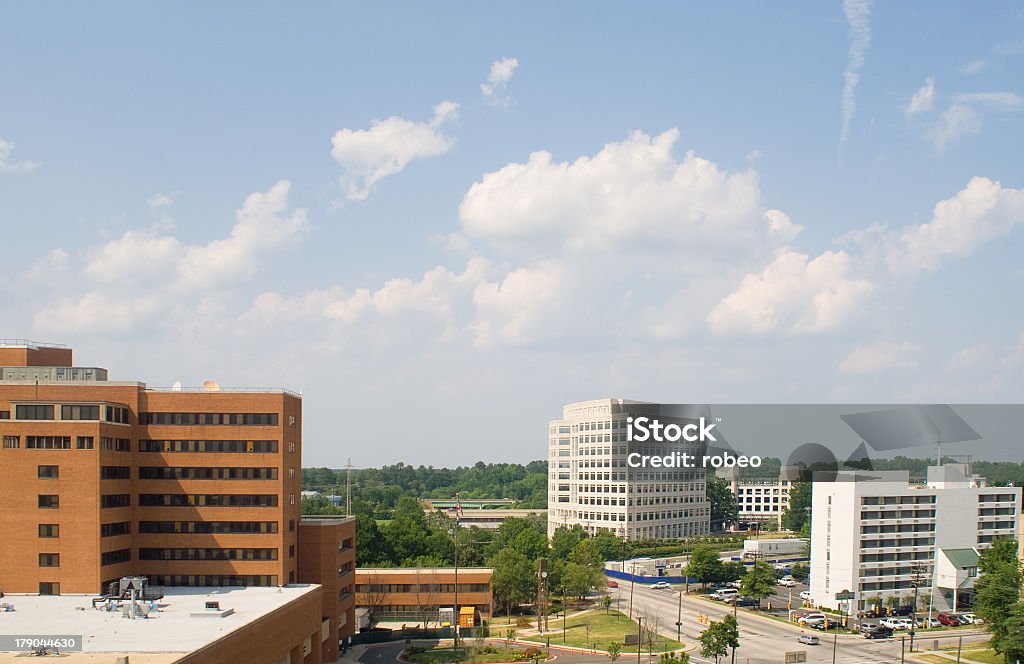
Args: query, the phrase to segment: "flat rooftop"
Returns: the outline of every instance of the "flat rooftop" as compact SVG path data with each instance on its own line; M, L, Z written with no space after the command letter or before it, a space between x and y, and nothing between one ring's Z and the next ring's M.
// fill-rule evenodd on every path
M92 608L92 600L97 595L72 595L48 596L7 594L2 601L14 605L14 612L0 612L0 635L73 635L82 637L83 653L71 653L60 661L75 664L80 662L109 661L95 658L97 653L130 654L132 663L159 664L174 661L184 654L199 649L307 594L320 587L314 584L293 584L285 587L204 587L200 588L166 587L164 598L158 602L159 609L144 619L123 618L120 610L110 611ZM203 613L207 601L218 601L222 611L233 609L233 613L224 617L192 617L191 613ZM22 661L15 653L0 653L0 663Z

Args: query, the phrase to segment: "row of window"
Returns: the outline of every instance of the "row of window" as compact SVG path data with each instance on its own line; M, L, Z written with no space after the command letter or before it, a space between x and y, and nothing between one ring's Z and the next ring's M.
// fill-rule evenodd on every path
M220 453L276 453L278 449L278 440L154 440L144 439L139 441L139 452L197 452ZM294 453L294 443L290 443L289 451Z
M130 561L132 560L131 549L122 549L118 550L101 553L101 566L107 566Z
M241 586L245 587L258 586L278 586L278 575L176 575L148 575L149 582L154 585L167 586L208 587Z
M63 450L71 450L71 436L25 436L26 449ZM107 437L101 437L101 449L112 451L130 451L130 440L126 439ZM95 449L94 436L77 436L76 441L76 449ZM20 448L21 444L20 436L4 435L3 440L3 448L14 449Z
M145 507L213 506L250 507L277 507L279 497L275 494L139 494L139 505Z
M253 426L278 426L279 417L277 413L184 413L162 412L144 412L139 414L139 424L144 425L199 426L220 425Z
M131 534L131 522L125 521L123 522L105 523L101 525L101 537L107 537Z
M274 521L140 521L139 526L139 532L147 534L273 534L278 532L278 522Z
M451 583L394 584L369 583L367 584L357 584L355 588L357 593L455 593L455 584ZM489 584L483 583L458 583L458 592L487 592L490 588Z
M139 479L203 480L278 480L278 469L270 467L219 467L215 468L203 467L139 467Z
M112 508L131 507L131 494L110 494L108 495L101 495L100 508Z
M274 548L139 548L139 560L184 561L213 561L230 560L265 561L278 559L278 549Z

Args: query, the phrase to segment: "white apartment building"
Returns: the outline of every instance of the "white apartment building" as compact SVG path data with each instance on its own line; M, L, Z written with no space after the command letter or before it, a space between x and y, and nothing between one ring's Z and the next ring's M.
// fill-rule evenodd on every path
M558 528L579 525L592 534L603 529L630 540L653 538L678 538L706 535L710 532L710 505L706 497L704 468L630 468L626 458L632 453L655 456L677 453L700 454L703 449L702 443L628 442L626 417L644 416L672 420L659 415L659 404L619 399L602 399L565 405L561 419L549 423L548 536Z
M812 493L811 557L810 590L814 605L855 611L867 609L868 599L913 596L914 566L918 566L919 597L931 597L933 610L951 610L957 598L968 599L977 575L977 552L989 546L995 537L1016 535L1020 526L1022 491L1020 487L989 487L983 478L971 474L969 463L929 467L925 485L910 485L908 471L872 472L868 471L840 472L834 482L814 482ZM852 591L854 600L837 602L836 593Z
M744 524L773 522L780 527L782 514L789 508L791 487L796 476L795 471L789 471L784 465L778 478L754 478L740 479L738 468L721 468L716 471L716 475L729 483L730 490L736 498L737 508L737 524Z

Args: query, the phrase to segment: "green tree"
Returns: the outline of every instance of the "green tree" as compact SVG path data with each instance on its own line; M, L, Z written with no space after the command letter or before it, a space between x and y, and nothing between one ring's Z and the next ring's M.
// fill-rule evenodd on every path
M344 511L330 502L326 497L320 495L301 499L301 513L304 515L343 515Z
M663 653L659 659L659 664L689 664L689 655L684 651L677 652L679 653L673 652Z
M1024 661L1024 603L1019 602L1011 605L1008 609L1004 624L1004 628L998 635L994 634L992 644L994 650L1003 655L1006 664L1013 664Z
M801 531L805 524L809 524L812 492L812 484L808 482L794 482L790 489L790 506L782 515L782 524L784 528L793 531Z
M512 549L506 548L500 552L489 561L494 570L491 579L491 585L497 601L505 604L507 615L511 615L511 611L513 606L529 601L535 590L535 573L533 563L520 553Z
M554 532L551 539L550 548L552 558L564 560L568 559L569 555L579 543L588 539L587 533L579 525L575 525L571 528L558 527Z
M612 598L608 595L604 595L601 600L601 604L605 611L608 615L612 602Z
M562 573L561 584L568 596L582 598L599 583L603 576L591 567L583 564L570 561L564 565Z
M392 555L385 539L373 517L365 513L356 515L356 547L357 565L362 566L369 564L380 564L393 561Z
M710 520L712 529L724 529L726 524L735 522L738 511L735 495L731 491L729 482L716 476L709 474L706 481L706 493L711 509Z
M613 662L620 658L622 647L622 643L618 642L610 642L607 648L608 656Z
M795 563L791 568L790 574L796 581L803 582L807 580L809 576L809 566L804 563Z
M603 569L604 561L592 539L584 539L576 544L568 556L569 561L584 565L599 571ZM555 555L553 551L551 555Z
M722 565L717 551L709 545L699 544L692 550L686 570L687 575L696 578L704 587L709 582L716 580L721 574Z
M620 560L623 558L625 551L624 541L619 537L606 530L599 530L592 539L595 547L598 551L603 561Z
M727 654L729 649L738 647L738 629L735 619L731 614L727 614L722 622L713 622L701 634L699 638L702 657L715 659L716 663Z
M990 547L982 552L978 562L979 577L975 584L975 613L984 620L988 629L993 634L993 643L1005 636L1009 617L1016 604L1020 602L1023 581L1021 562L1017 555L1018 548L1016 540L1010 537L996 539Z
M764 561L758 561L750 568L741 580L740 591L741 595L752 597L758 600L759 607L761 600L772 595L775 589L776 579L775 571L771 564Z

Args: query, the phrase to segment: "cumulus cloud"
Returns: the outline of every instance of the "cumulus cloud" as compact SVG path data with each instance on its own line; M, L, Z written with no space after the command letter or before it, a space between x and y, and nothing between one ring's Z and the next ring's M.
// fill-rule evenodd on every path
M39 162L25 161L12 161L12 154L15 147L14 143L0 138L0 175L7 175L27 173L37 168L40 164Z
M839 371L844 374L857 375L872 374L894 369L912 368L916 363L916 355L920 349L915 344L908 342L899 342L883 341L873 344L855 347L839 365Z
M870 17L873 1L869 0L843 0L843 10L847 21L850 41L847 64L844 73L844 85L841 98L842 114L842 123L840 137L840 144L846 143L850 123L856 111L855 91L860 79L860 69L864 66L866 52L871 42Z
M778 253L773 261L757 274L748 274L737 289L720 302L707 317L709 327L713 333L763 333L778 331L797 333L820 332L834 329L849 319L861 306L876 288L868 279L853 277L850 257L845 251L827 251L810 260L808 256L787 248Z
M908 120L916 115L933 110L935 103L935 91L934 78L927 77L924 85L915 92L910 101L904 109L904 112Z
M976 368L990 356L990 348L986 344L981 344L964 348L955 353L950 359L946 367L946 372L959 372L971 370Z
M499 92L504 90L519 64L517 58L511 57L506 57L492 62L489 73L485 82L480 84L481 92L488 103L495 106L507 106L511 99L499 96Z
M156 313L155 305L163 306L162 300L182 302L190 295L219 289L252 275L266 256L283 246L296 242L306 230L307 221L305 209L288 210L289 181L283 179L266 191L250 194L236 214L235 222L228 236L205 244L187 244L155 228L127 231L121 236L89 252L83 275L87 281L99 286L76 299L66 298L40 311L35 318L35 326L45 332L70 328L96 332L126 330ZM123 291L118 297L111 297L108 285L117 283Z
M555 315L561 307L566 304L566 297L571 287L571 275L562 263L546 262L535 267L517 269L510 272L499 282L486 281L479 284L472 295L477 315L471 327L476 337L475 342L478 347L489 347L497 344L506 345L522 345L550 335L564 319Z
M622 141L607 144L594 156L581 156L573 162L558 162L546 151L533 152L525 163L511 163L485 176L469 188L458 210L464 234L504 248L575 252L626 247L639 241L651 245L661 241L675 248L687 248L694 254L706 252L709 246L729 246L760 241L773 231L787 237L798 230L782 217L775 215L766 222L761 208L758 175L752 170L732 174L690 152L678 161L672 151L679 137L678 130L671 129L653 137L638 131Z
M1024 189L1004 188L999 182L983 177L973 177L966 186L955 195L936 204L930 221L881 236L881 244L889 271L895 276L912 277L925 272L932 272L949 259L970 256L984 243L1006 235L1024 223Z
M441 132L442 127L458 117L459 104L449 101L443 101L434 107L432 119L421 122L411 121L395 115L382 120L373 120L369 129L340 129L332 138L332 156L343 169L339 181L348 200L359 201L367 198L377 183L386 177L400 173L411 161L426 159L446 154L455 145L455 140Z

